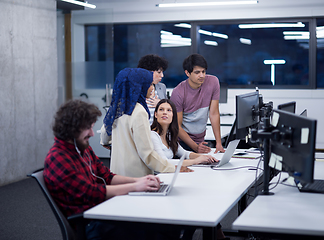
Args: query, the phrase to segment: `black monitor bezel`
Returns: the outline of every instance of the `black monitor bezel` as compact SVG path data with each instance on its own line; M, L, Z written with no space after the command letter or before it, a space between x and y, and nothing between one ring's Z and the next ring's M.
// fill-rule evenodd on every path
M293 113L297 112L296 111L296 101L293 101L289 102L281 104L278 105L278 109L281 110ZM293 111L290 111L291 107L293 107Z
M279 114L278 122L275 127L276 130L279 130L281 137L280 141L272 139L271 142L271 154L275 154L282 157L282 171L287 172L297 180L304 182L312 182L314 173L315 150L316 142L316 131L317 121L303 116L298 115L282 110L273 109L273 113L272 118L274 118L274 114ZM302 134L300 129L307 128L309 129L307 144L300 144L301 140ZM291 131L292 135L284 138L283 132ZM274 122L274 119L271 120Z
M236 131L238 132L243 130L241 129L246 129L254 126L259 123L259 92L257 91L256 91L244 94L236 95ZM252 104L246 100L250 98L253 98L254 104Z

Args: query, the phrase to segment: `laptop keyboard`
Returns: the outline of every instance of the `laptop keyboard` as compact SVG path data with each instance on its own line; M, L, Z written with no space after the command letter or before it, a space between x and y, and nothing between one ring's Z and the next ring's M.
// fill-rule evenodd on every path
M159 189L158 190L154 190L148 191L146 192L164 192L165 190L169 185L167 184L161 184Z
M158 191L156 192L164 192L165 190L169 185L165 184L161 185L160 186L160 187Z
M303 186L302 191L313 192L320 193L324 193L324 180L314 180L314 182L312 183L307 184Z

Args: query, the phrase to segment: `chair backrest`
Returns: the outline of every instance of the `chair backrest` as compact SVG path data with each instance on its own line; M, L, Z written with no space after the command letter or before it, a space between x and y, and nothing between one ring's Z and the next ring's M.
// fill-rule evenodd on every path
M64 240L77 240L76 235L73 229L67 219L60 210L52 197L49 192L45 184L45 183L43 175L43 169L37 171L27 176L34 178L37 182L38 183L50 206L59 224L62 233L63 239Z

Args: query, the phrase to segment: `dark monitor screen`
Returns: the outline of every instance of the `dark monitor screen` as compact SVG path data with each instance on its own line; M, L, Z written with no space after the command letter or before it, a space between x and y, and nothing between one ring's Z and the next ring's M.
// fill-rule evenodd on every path
M271 140L271 158L275 156L275 158L280 160L282 164L282 171L287 172L297 180L305 182L311 182L313 181L316 135L316 129L317 121L312 119L280 110L273 110L272 121L271 123L277 132L276 138Z
M295 113L296 106L296 102L295 101L291 101L293 102L290 102L278 105L278 109L285 111L292 112L290 113Z
M256 91L255 92L239 95L236 96L236 119L237 129L241 129L250 127L258 123L259 121L259 116L258 112L259 108L259 93L260 92Z

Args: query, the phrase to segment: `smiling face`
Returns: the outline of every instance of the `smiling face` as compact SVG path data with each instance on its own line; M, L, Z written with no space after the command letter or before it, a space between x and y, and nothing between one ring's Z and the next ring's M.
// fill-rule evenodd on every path
M93 129L94 123L88 128L83 130L82 129L80 134L75 140L77 146L80 151L83 151L89 147L89 139L94 136L94 132Z
M185 72L187 76L189 79L189 85L194 89L196 89L200 87L203 83L205 79L206 73L206 69L202 67L196 66L194 66L193 70L190 74L187 70Z
M156 71L153 71L153 83L156 84L160 82L164 76L163 71L164 70L160 69Z
M171 124L173 117L173 111L171 106L169 103L165 102L160 105L155 113L155 118L156 118L158 123L162 126L168 126Z

